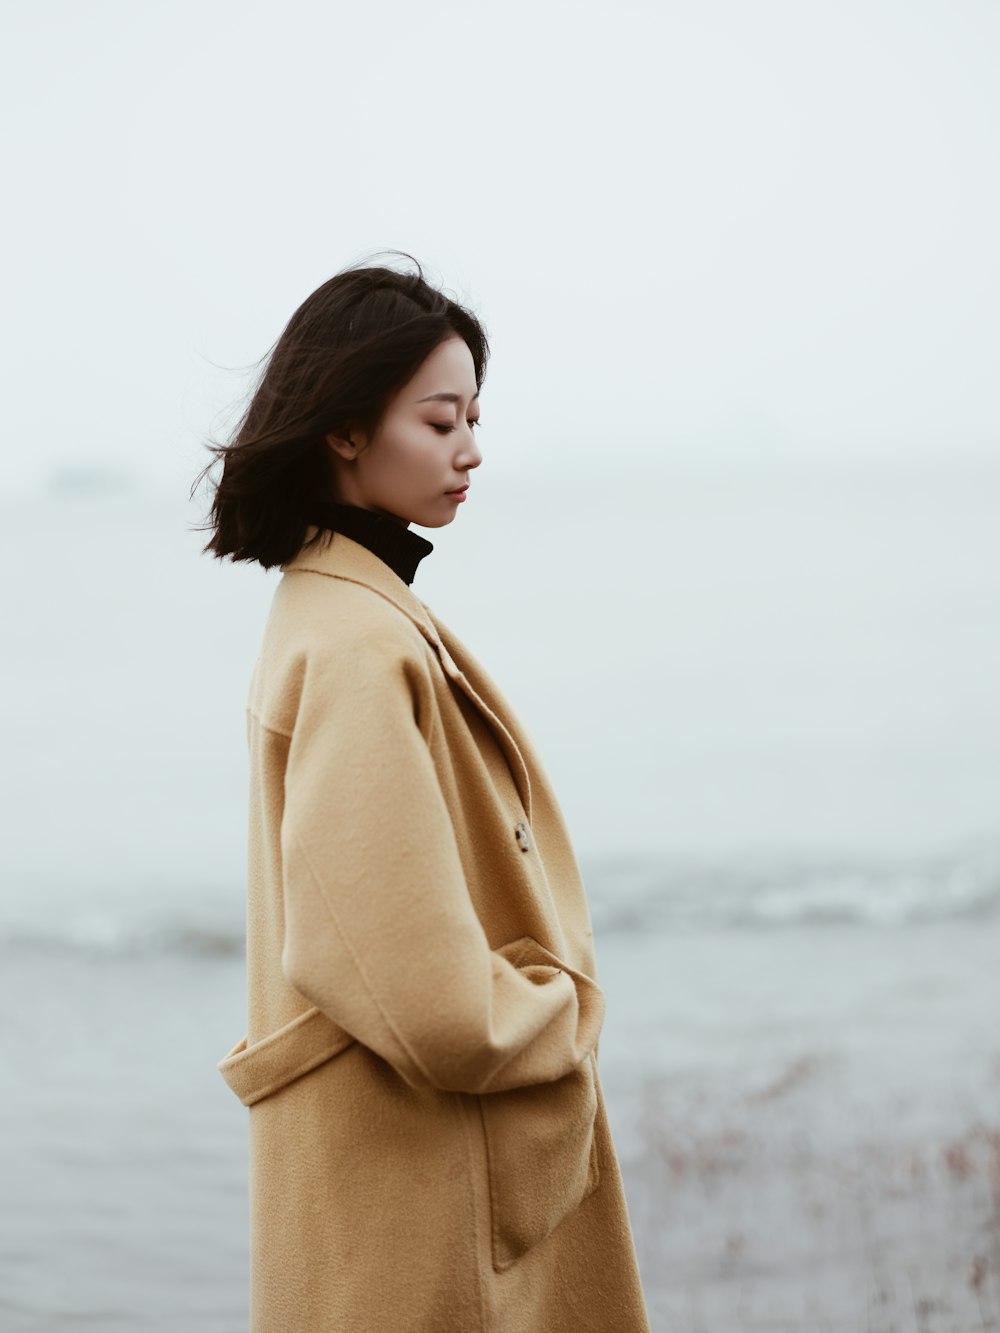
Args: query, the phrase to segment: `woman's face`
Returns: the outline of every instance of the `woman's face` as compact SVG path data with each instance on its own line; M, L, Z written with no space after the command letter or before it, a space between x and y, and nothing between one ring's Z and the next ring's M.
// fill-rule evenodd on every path
M371 438L353 429L347 437L328 434L338 500L379 512L402 522L430 528L442 527L453 520L470 479L469 472L483 461L473 432L479 418L478 397L473 358L465 342L457 336L440 344L424 361L414 376L390 401L381 423Z

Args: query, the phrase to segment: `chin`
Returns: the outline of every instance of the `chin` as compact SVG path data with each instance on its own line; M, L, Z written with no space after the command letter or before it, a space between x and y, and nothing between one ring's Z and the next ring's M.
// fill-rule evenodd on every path
M425 528L434 529L450 525L455 519L458 514L454 512L444 517L439 515L431 516L414 517L408 521L417 526Z

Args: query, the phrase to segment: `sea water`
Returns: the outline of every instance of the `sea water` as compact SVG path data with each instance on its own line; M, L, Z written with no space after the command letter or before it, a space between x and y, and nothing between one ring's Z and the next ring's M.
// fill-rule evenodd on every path
M984 1010L1000 998L989 960L1000 937L1000 469L936 467L649 468L621 501L600 474L571 469L546 479L476 476L470 498L419 570L414 588L492 673L544 757L584 866L609 1014L600 1056L633 1206L649 1226L639 1249L651 1288L672 1277L648 1195L638 1088L658 1073L686 1095L721 1078L732 1092L812 1059L834 1088L871 1078L875 1123L906 1089L942 1134L961 1079L965 1112L981 1097L998 1054ZM0 772L0 997L4 1188L0 1205L0 1328L236 1329L245 1325L245 1116L213 1064L242 1035L246 772L244 698L277 573L218 563L199 553L198 511L181 495L65 484L0 507L0 552L6 570Z

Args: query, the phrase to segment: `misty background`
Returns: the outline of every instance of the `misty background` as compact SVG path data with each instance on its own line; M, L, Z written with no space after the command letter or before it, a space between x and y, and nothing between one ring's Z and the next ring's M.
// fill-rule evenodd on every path
M343 266L397 247L483 318L492 344L472 493L420 569L413 588L479 657L539 745L583 863L610 1002L602 1055L635 1217L642 1223L649 1158L627 1116L636 1065L700 1071L705 1061L793 1058L814 1030L786 1025L841 997L832 1043L865 1031L873 1089L897 1051L897 1093L945 1134L958 1065L976 1102L996 1051L964 1044L994 1002L1000 874L1000 359L999 6L970 0L457 5L176 2L160 6L54 3L6 7L0 52L5 209L0 555L5 569L0 764L0 970L8 979L6 1075L21 1095L7 1110L23 1202L0 1222L5 1328L59 1327L57 1311L103 1310L106 1327L132 1327L158 1284L201 1330L232 1329L245 1275L243 1123L212 1065L243 1032L242 947L246 822L245 693L277 576L202 556L208 492L188 489L241 410L256 367L303 298ZM676 1234L662 1219L638 1227L645 1281L670 1289L672 1258L648 1237ZM69 1009L76 1033L43 1079L34 1063ZM83 1052L103 1069L103 1096L65 1106L64 1087L88 1081ZM917 1006L884 1032L875 993ZM69 1259L52 1296L43 1256L58 1240ZM133 1201L138 1181L173 1227L169 1237ZM83 1206L97 1166L109 1195L99 1219ZM211 1194L205 1220L193 1226L185 1202L192 1188ZM937 1042L938 1075L922 1071L928 1030ZM775 1203L770 1235L800 1234ZM187 1096L150 1121L148 1098ZM885 1098L869 1122L901 1124ZM716 1241L697 1227L684 1233L706 1253Z
M243 695L275 578L198 555L207 491L186 501L208 437L225 438L261 359L300 300L342 265L391 246L407 250L486 320L494 352L482 400L484 459L469 503L436 542L414 586L490 669L540 743L583 855L729 859L758 850L831 859L951 856L998 838L998 519L1000 192L995 166L1000 12L994 4L728 4L373 7L178 3L156 9L109 3L9 10L3 60L8 192L3 527L14 682L4 720L28 746L5 746L6 877L35 879L44 893L155 878L238 893L243 869ZM93 806L116 814L112 842Z

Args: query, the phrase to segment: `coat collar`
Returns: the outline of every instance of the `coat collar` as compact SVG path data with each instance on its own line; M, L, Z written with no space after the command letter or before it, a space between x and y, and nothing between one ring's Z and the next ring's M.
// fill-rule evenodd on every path
M531 792L527 766L513 733L513 725L500 716L504 706L499 699L486 698L474 688L443 639L448 637L455 653L462 657L464 651L456 639L431 614L427 607L404 581L379 557L358 542L341 533L326 532L315 544L303 547L293 559L281 566L282 574L292 571L309 571L363 585L384 598L410 619L435 650L446 675L463 691L492 727L503 750L529 822L531 818ZM306 543L320 530L317 525L308 525L305 538Z

